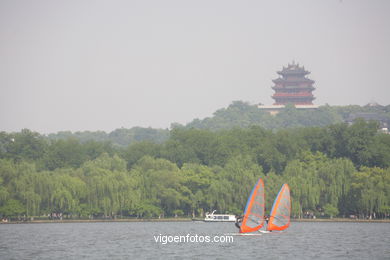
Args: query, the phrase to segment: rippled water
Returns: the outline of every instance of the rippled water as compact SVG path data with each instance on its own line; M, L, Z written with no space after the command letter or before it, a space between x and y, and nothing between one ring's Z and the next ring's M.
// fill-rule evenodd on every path
M287 232L264 234L257 236L233 236L233 243L169 243L165 245L155 242L154 236L165 235L194 235L212 236L233 233L237 231L233 223L174 222L105 222L103 223L61 223L0 225L0 259L134 259L141 258L154 259L158 258L167 259L181 259L185 258L196 259L251 259L255 258L276 259L299 259L324 258L353 259L390 259L390 223L347 223L293 222Z

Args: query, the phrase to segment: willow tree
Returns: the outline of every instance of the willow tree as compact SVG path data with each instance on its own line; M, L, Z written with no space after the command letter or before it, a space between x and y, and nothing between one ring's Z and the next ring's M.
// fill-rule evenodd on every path
M36 216L40 214L40 210L41 196L37 194L34 188L36 186L38 173L36 172L34 164L26 163L22 163L17 166L19 172L18 173L19 177L12 180L11 187L12 192L15 192L15 198L21 200L25 206L26 210L26 216Z
M354 173L352 177L351 194L351 200L354 200L353 208L356 213L365 217L377 217L378 214L383 216L389 213L390 199L390 170L386 169L362 167L360 171Z
M179 168L173 163L164 159L155 159L146 155L137 162L131 171L131 175L140 180L138 185L141 193L141 201L145 201L163 210L165 214L172 215L174 210L180 209L183 197L181 193L182 188L181 181L182 177L179 172Z
M120 214L125 208L127 211L133 200L131 197L136 195L131 192L134 188L134 185L127 172L126 162L122 159L115 155L111 157L107 154L103 154L93 161L89 161L84 164L82 168L83 178L87 188L86 200L89 206L90 213L100 213L106 216L112 217L113 215ZM96 212L97 209L100 212Z
M321 191L321 184L317 174L319 168L323 163L321 155L314 155L308 152L302 154L302 159L290 161L287 165L283 174L284 178L291 188L291 193L293 202L292 209L292 214L298 216L299 218L303 216L304 211L311 211L315 210L317 205L319 204Z
M214 174L211 168L207 166L191 163L184 164L180 171L182 185L188 190L183 190L183 194L187 197L188 201L188 205L187 213L191 214L193 218L196 214L203 215L204 210L208 210L206 204L204 195L206 191L210 186L213 179L215 179Z
M329 203L328 209L332 208L340 209L340 212L344 214L346 213L348 198L347 198L350 188L350 181L352 174L356 171L351 161L347 159L330 159L323 157L324 162L323 166L318 169L318 176L321 181L321 194L319 206L323 207ZM335 211L332 211L333 215Z
M8 199L9 195L9 193L6 188L3 184L4 183L2 178L0 176L0 206Z

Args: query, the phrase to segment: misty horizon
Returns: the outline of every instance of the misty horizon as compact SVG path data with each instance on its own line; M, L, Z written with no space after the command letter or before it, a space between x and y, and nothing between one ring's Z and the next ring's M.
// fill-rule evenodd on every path
M1 1L0 6L0 131L17 132L24 128L46 134L61 131L112 131L119 128L146 127L167 129L173 123L187 124L196 118L210 117L218 109L225 108L236 99L255 104L273 105L271 85L278 76L277 72L294 61L311 72L307 77L315 81L314 105L362 105L375 101L382 105L390 105L390 97L386 78L390 53L390 16L390 2L378 0L374 1L289 1L173 1L66 1L62 2L42 1Z

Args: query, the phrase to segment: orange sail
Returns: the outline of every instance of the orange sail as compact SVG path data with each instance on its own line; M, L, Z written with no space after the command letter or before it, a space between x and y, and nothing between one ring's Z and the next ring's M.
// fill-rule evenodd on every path
M240 228L240 233L254 232L260 229L264 224L265 199L264 184L263 180L260 178L254 187L248 199L245 210L243 219L242 224Z
M288 184L284 184L278 194L278 195L275 200L272 208L270 217L269 222L267 228L268 231L278 230L279 231L283 230L289 227L290 223L291 204L290 195L290 190Z

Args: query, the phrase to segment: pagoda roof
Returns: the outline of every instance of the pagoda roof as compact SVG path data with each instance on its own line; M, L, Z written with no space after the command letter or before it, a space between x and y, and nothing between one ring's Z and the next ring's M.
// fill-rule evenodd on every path
M316 88L310 85L308 86L273 86L272 89L277 90L289 90L293 89L304 90L315 90Z
M283 75L305 75L310 74L310 72L305 70L304 66L300 67L298 63L296 65L294 61L292 62L294 63L288 65L287 67L283 67L282 71L277 71L278 74Z
M316 81L306 78L301 78L293 79L295 78L287 79L282 78L279 78L272 80L274 83L284 83L295 82L293 83L302 82L307 82L312 84Z
M271 97L289 97L293 98L296 97L312 97L314 96L310 93L276 93Z

